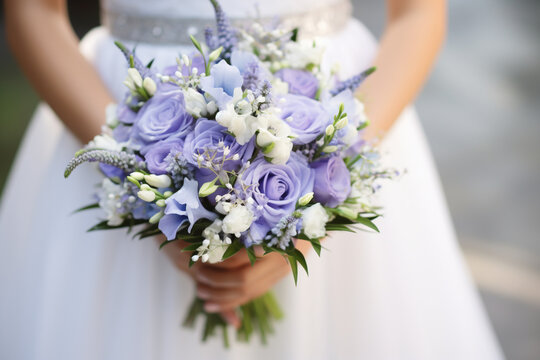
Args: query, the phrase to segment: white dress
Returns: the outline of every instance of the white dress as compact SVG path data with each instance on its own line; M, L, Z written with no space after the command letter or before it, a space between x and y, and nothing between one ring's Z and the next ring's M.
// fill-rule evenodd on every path
M4 193L0 210L0 359L202 359L264 359L475 360L495 360L504 358L460 254L432 158L417 117L412 108L405 110L383 143L388 164L407 169L407 175L385 187L380 195L386 214L378 223L383 233L334 234L327 240L321 258L309 255L310 277L300 276L298 288L288 276L275 289L286 315L265 348L255 337L250 345L233 343L230 350L223 350L220 339L200 344L200 330L183 329L181 321L194 293L193 282L173 267L152 240L135 241L123 231L84 232L97 221L98 212L70 215L74 209L91 202L91 188L100 179L93 166L81 166L68 181L63 179L64 166L80 145L46 105L40 105L25 136ZM341 61L342 76L346 77L366 68L374 56L376 45L370 33L356 20L348 19L337 32L328 30L326 64ZM213 16L211 6L203 0L109 0L102 4L104 12L159 19L189 19ZM104 26L90 32L81 43L81 50L95 66L114 95L121 99L125 66L124 59L112 43L113 38ZM275 0L259 2L258 10L263 17L286 16L311 9L318 17L332 18L340 0ZM185 46L150 44L138 43L137 54L146 61L155 55L157 67L168 65ZM222 5L232 18L254 13L253 0L221 0ZM111 20L121 25L127 20L121 15ZM150 28L154 35L159 38L160 28Z

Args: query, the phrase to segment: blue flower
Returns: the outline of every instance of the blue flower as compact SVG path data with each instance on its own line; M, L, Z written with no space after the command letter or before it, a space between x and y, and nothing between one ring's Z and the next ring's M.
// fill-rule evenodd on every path
M205 77L200 80L200 85L201 89L213 97L218 105L220 109L225 107L228 102L232 99L235 88L240 88L243 82L243 78L238 68L230 65L224 60L221 60L218 64L213 65L210 71L211 75Z
M161 219L158 226L168 240L172 240L176 238L176 234L182 225L187 222L189 223L188 232L190 232L194 224L199 220L203 218L213 220L217 218L216 214L205 209L201 203L198 194L198 183L194 180L186 179L181 189L166 200L165 214Z

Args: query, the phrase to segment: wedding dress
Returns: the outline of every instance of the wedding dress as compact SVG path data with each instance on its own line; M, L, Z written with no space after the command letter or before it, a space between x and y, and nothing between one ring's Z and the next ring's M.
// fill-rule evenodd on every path
M84 232L97 221L97 213L70 214L74 209L92 202L91 189L100 179L93 166L81 166L68 181L63 179L64 166L81 145L46 105L40 105L23 141L3 196L0 213L0 359L262 359L477 360L495 360L503 357L459 251L431 155L414 109L407 108L384 139L383 146L387 164L408 171L400 180L385 184L380 196L385 216L377 222L383 233L334 234L327 239L320 260L313 252L309 256L310 276L300 276L298 287L289 276L276 286L277 296L286 314L267 346L261 346L256 338L249 345L233 343L231 349L223 350L220 339L200 344L200 330L183 329L181 321L195 291L191 280L173 267L152 240L135 241L123 231ZM92 30L82 41L81 50L95 66L107 86L118 99L122 98L125 61L113 44L114 37L120 38L130 47L137 44L137 53L145 62L155 56L157 68L172 64L178 52L193 51L187 44L186 30L202 39L201 22L211 23L213 12L209 2L200 0L105 0L102 4L104 26ZM340 61L342 78L368 68L377 48L374 39L361 23L349 17L351 4L343 0L275 0L271 1L221 0L222 5L231 18L259 17L269 19L280 17L305 29L304 37L319 36L327 43L326 67Z

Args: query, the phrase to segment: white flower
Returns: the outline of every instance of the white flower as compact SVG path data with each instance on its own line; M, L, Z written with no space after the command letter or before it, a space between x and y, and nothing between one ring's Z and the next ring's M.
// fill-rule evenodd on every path
M306 40L305 41L295 42L290 42L285 45L285 61L293 68L305 68L307 65L312 64L318 65L321 62L324 51L324 47L317 45L319 44L312 41Z
M96 135L92 141L90 141L87 147L90 148L95 148L114 151L121 151L123 146L114 139L111 135L105 133L100 135Z
M202 245L197 249L198 253L194 261L198 260L200 258L203 262L216 263L221 262L223 255L230 244L226 241L222 240L219 235L222 230L222 220L216 219L213 223L204 230L203 231L203 235L205 239Z
M265 156L270 159L273 164L284 164L288 161L293 145L291 140L289 137L291 134L291 129L285 122L273 114L268 115L261 115L261 118L264 118L267 125L267 128L260 128L257 137L257 145L262 148Z
M311 239L315 239L319 238L324 237L326 233L325 226L329 219L329 217L326 211L320 203L317 203L302 211L303 233Z
M170 186L171 184L171 180L169 176L165 175L159 175L151 174L149 175L144 175L144 179L146 183L154 187L159 188L166 188Z
M99 205L101 209L105 212L107 220L107 224L111 226L115 226L119 225L124 221L123 214L119 212L121 207L121 198L125 193L125 189L120 185L113 183L110 179L106 178L102 181L101 187L98 193L99 201Z
M246 144L254 135L258 128L265 126L263 117L256 117L251 115L251 110L247 111L246 107L242 104L242 92L241 88L235 88L233 99L228 103L225 108L217 113L215 118L218 123L228 129L235 137L237 142L241 145ZM237 113L237 102L242 105L239 109L242 113Z
M142 190L138 192L137 195L140 199L146 202L152 202L155 200L155 196L156 196L154 192L149 190Z
M207 104L204 96L200 93L191 87L183 91L185 104L186 109L188 113L197 118L206 116L208 113L207 108Z
M155 93L157 89L157 88L156 84L153 79L149 77L145 77L143 81L143 86L145 90L149 96L153 96Z
M304 195L298 200L298 205L302 206L306 206L312 200L314 196L314 194L313 192L309 192Z
M237 205L231 209L227 215L223 220L223 224L222 228L224 233L233 234L240 233L248 230L252 223L254 219L254 217L250 210L244 205Z
M354 125L348 124L345 128L340 131L346 132L345 133L345 134L341 139L346 146L347 147L349 147L356 143L359 139L358 131Z
M276 77L274 78L273 78L271 82L272 88L272 93L275 95L284 95L288 93L289 91L289 84Z
M110 104L106 106L106 124L108 127L113 128L117 126L119 122L116 113L117 109L117 105L113 103Z
M138 87L141 87L143 84L143 80L141 75L136 68L130 68L127 70L128 74L128 82L130 79L132 83Z

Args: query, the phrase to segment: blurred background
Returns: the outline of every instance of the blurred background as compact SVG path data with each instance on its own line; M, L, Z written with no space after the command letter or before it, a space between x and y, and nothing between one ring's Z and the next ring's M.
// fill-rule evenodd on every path
M437 164L461 245L472 274L478 285L491 320L508 360L536 360L540 358L540 233L540 0L449 0L449 29L446 43L431 77L417 100L417 106ZM0 26L0 150L4 157L0 164L0 190L4 185L19 143L39 98L20 72L7 48L3 26ZM97 2L84 2L71 0L69 4L73 24L80 36L99 23L99 10ZM384 26L384 0L354 0L356 17L362 20L379 37Z

